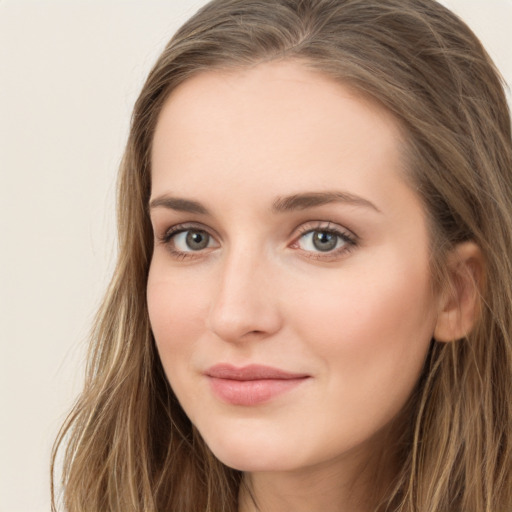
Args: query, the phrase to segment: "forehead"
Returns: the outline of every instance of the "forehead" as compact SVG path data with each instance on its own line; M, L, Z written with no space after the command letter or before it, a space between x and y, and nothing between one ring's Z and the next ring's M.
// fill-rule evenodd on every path
M375 126L380 123L379 129L385 126L393 132L391 137L398 137L400 130L397 120L381 105L353 87L308 66L307 61L295 60L277 60L242 68L208 70L197 73L174 89L164 103L157 125L162 125L162 118L178 117L181 131L191 126L196 131L200 125L205 128L213 124L222 124L236 120L240 125L253 124L260 116L266 118L268 130L279 119L286 120L293 117L307 116L309 121L313 121L313 111L317 112L316 120L326 124L329 120L325 111L332 111L332 117L338 114L341 120L344 116L344 112L350 107L346 99L358 104L359 114L362 122L372 118ZM296 125L294 130L298 133L302 125ZM233 113L239 114L234 120ZM345 99L344 105L339 103ZM252 107L257 106L257 111Z
M359 193L361 179L372 173L370 181L376 185L389 177L389 169L397 177L402 168L401 149L403 144L399 125L388 111L376 103L356 94L352 89L296 61L276 61L242 69L205 71L196 75L177 87L166 101L158 119L152 149L153 188L161 189L185 186L216 187L223 181L232 187L244 185L250 177L257 176L259 187L266 185L293 194L293 188L332 188L333 181L343 179L343 187Z

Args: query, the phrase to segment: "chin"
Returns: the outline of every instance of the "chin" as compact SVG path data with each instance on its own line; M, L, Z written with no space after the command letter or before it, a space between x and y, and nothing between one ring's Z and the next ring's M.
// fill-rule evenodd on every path
M283 471L291 469L293 465L289 459L290 454L283 440L262 439L258 436L252 436L247 433L237 435L230 435L220 436L217 434L210 436L207 433L203 438L208 447L218 460L227 466L239 471L246 472L273 471Z
M283 459L277 461L275 456L268 458L261 456L261 450L257 453L246 451L235 452L231 451L212 451L215 456L225 465L233 469L243 472L271 472L288 471L294 468L283 463Z

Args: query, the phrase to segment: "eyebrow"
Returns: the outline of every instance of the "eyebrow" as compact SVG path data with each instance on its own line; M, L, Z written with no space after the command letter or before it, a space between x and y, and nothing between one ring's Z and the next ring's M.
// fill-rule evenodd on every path
M273 201L271 209L272 213L283 213L291 211L303 210L332 203L343 203L351 205L369 208L381 213L379 209L371 202L359 196L350 193L338 191L326 191L324 192L310 192L295 194L289 196L279 197ZM161 207L177 211L205 215L209 215L210 213L207 208L197 201L164 195L151 200L149 204L150 209Z
M350 193L338 191L327 191L325 192L312 192L296 194L284 197L277 198L273 203L272 208L272 212L279 213L296 210L304 210L310 208L332 203L342 203L369 208L381 213L379 209L371 202L359 196Z
M151 210L158 207L162 207L173 210L182 212L199 214L208 215L209 211L200 203L196 201L191 200L182 198L176 198L164 195L156 198L150 201L149 206Z

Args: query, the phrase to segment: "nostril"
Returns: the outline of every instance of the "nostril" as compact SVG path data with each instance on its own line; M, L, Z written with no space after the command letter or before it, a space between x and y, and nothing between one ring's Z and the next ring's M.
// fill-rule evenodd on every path
M224 266L218 274L217 291L212 295L207 321L207 328L219 338L232 342L256 340L265 338L279 330L281 325L281 314L279 303L273 298L277 297L269 280L269 273L263 268L262 263L254 254L248 254L246 250L238 250L232 249L223 262Z

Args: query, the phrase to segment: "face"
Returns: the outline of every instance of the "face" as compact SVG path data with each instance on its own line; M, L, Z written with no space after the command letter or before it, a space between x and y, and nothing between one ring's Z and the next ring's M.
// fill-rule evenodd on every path
M148 280L148 305L151 324L165 372L182 406L216 456L227 465L245 471L293 471L321 464L343 464L351 454L362 453L403 407L420 375L436 320L437 301L432 292L429 265L429 240L422 203L403 177L400 131L392 117L382 108L353 94L349 89L295 62L272 62L245 70L203 72L176 88L164 106L157 125L152 152L152 186L150 208L156 243Z

